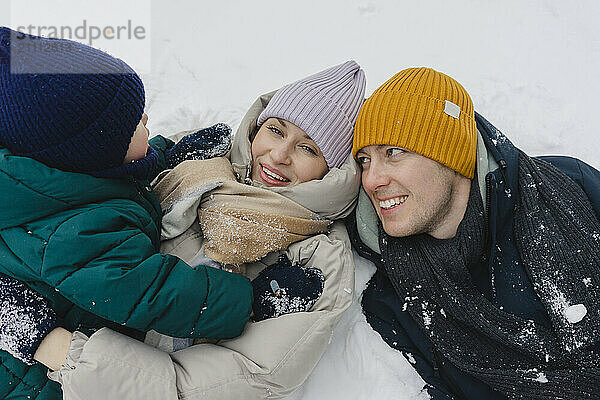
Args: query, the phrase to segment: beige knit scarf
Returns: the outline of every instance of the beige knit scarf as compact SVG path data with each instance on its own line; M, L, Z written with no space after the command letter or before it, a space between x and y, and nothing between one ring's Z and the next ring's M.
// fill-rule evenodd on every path
M226 264L240 264L256 261L272 251L285 249L291 244L317 234L327 232L331 221L323 219L313 212L285 197L269 190L237 182L229 160L223 156L205 160L185 161L169 172L159 178L154 187L163 211L163 237L171 238L182 233L193 223L197 215L205 242L205 254L214 260Z

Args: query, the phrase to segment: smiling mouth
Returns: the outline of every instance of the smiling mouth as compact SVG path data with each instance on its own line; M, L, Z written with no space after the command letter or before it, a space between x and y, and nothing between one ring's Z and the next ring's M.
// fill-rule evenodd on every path
M260 171L262 179L267 183L276 184L286 184L291 182L290 180L272 171L266 167L264 165L260 164Z
M407 195L402 195L404 196L400 196L393 198L388 199L383 201L379 201L379 205L382 210L389 210L394 208L404 203L408 197Z

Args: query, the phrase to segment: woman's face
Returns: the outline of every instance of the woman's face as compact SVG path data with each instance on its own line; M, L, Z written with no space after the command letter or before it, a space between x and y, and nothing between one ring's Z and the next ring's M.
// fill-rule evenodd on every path
M277 118L269 118L261 126L252 142L251 150L252 156L252 179L268 186L290 186L316 179L322 178L328 171L327 163L319 147L301 128L287 121Z

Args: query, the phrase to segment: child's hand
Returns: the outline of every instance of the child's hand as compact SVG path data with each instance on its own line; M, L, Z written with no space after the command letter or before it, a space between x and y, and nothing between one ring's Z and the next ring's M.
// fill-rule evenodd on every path
M316 302L322 293L325 279L321 271L316 268L303 268L298 265L292 265L287 256L281 255L276 263L264 269L252 282L254 293L253 311L255 320L258 321L290 313L308 311Z
M168 168L173 168L184 160L199 160L208 159L225 155L229 149L231 144L231 129L228 125L221 123L212 126L184 136L181 140L172 147L166 151L166 159Z
M43 297L20 281L0 273L0 337L0 349L6 351L16 358L29 365L34 364L34 354L45 337L58 326L58 318Z

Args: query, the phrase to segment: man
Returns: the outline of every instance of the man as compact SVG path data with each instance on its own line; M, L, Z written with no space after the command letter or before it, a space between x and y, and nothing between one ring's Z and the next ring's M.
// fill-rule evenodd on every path
M484 118L475 113L468 92L454 79L428 68L413 68L401 71L375 91L362 107L356 124L353 152L362 169L362 189L356 211L347 223L358 253L374 262L378 268L363 295L363 308L368 321L390 346L404 353L427 383L427 390L433 398L480 399L569 399L600 398L600 173L585 163L568 157L531 158L518 149Z

